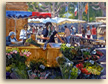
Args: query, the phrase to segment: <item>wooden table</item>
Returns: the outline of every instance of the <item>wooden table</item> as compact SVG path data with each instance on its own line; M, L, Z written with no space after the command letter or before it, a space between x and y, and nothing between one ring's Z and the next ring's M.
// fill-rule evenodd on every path
M45 66L50 67L54 67L58 66L58 65L56 61L56 57L57 57L61 54L60 49L61 48L51 48L48 44L46 50L43 50L43 48L40 48L33 45L29 45L31 46L18 46L14 47L6 46L6 49L17 48L21 51L23 49L27 49L31 52L31 56L29 58L28 56L27 62L30 62L32 60L37 60L42 58L42 59L46 60L47 64L46 62Z

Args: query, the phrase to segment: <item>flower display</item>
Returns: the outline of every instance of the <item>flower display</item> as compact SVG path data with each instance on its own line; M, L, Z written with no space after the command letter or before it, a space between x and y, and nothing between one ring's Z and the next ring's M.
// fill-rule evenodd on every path
M28 57L32 54L28 51L30 50L24 49L22 51L21 49L20 56L23 56Z
M80 69L84 67L82 63L80 63L75 66Z
M86 68L82 68L80 69L82 73L89 75L91 74L91 72L90 74Z

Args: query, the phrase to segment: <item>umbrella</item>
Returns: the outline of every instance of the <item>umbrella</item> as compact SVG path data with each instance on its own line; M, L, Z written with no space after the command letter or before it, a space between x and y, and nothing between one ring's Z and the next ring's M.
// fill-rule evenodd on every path
M99 25L99 27L104 28L106 28L106 25Z
M13 18L15 21L15 34L16 32L16 19L19 18L27 18L32 15L32 12L22 11L6 11L6 17L11 18Z
M6 17L11 18L26 18L32 15L32 12L22 11L6 11Z

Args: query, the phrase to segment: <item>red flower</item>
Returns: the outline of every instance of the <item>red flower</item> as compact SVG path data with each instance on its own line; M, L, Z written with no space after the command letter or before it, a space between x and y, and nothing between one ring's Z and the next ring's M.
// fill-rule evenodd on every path
M89 59L87 56L86 59Z
M92 73L90 73L88 72L86 68L81 68L81 72L88 75Z
M101 51L96 51L97 54L101 56L103 56L103 53L99 52Z
M82 63L80 63L75 66L80 69L84 67Z

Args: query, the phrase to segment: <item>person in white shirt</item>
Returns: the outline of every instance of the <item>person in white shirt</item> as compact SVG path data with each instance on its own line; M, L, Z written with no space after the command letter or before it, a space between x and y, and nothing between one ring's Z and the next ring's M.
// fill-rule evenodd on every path
M38 35L41 35L43 30L42 31L42 26L40 26L38 30Z
M88 39L90 39L91 35L91 30L89 26L87 26L86 34Z
M76 31L76 29L72 24L71 29L71 35L75 35Z
M27 31L28 27L27 25L24 25L24 30L23 28L20 32L20 39L24 40L23 41L23 44L26 40L26 39L30 38L29 34L30 34L29 30L28 29Z

